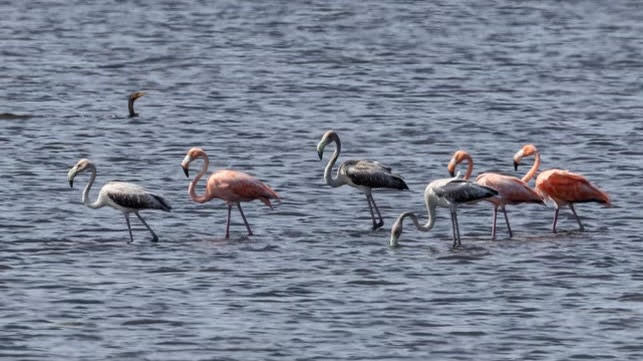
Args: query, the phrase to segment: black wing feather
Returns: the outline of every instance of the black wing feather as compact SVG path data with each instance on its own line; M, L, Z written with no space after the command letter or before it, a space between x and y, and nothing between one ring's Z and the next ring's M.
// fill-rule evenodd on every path
M444 197L449 201L455 203L463 203L472 202L497 195L497 191L491 188L474 183L467 180L456 179L434 190L435 194L440 197Z
M345 161L342 165L343 171L351 180L355 184L372 188L389 188L403 190L408 189L408 187L404 181L399 175L391 173L391 168L385 166L378 162L362 160Z

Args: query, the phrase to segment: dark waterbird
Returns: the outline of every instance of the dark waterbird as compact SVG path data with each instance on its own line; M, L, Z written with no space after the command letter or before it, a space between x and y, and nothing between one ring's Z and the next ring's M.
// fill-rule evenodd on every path
M140 215L139 211L146 209L159 209L163 211L170 212L171 207L165 199L158 195L149 192L137 185L131 183L111 181L105 184L101 189L95 202L90 203L89 199L89 191L95 180L96 176L96 168L94 164L87 159L81 159L77 163L68 173L68 180L71 188L73 185L73 181L77 174L90 170L91 174L89 181L84 190L81 198L84 205L90 208L101 208L105 206L111 207L120 211L124 214L130 237L130 242L133 242L133 238L129 218L129 213L134 213L141 221L153 236L152 241L154 242L158 241L158 237Z
M323 156L323 152L326 145L331 142L335 142L336 148L324 171L324 179L327 184L333 187L338 187L346 184L356 188L365 193L367 200L373 224L372 230L376 230L384 225L380 211L377 206L372 195L372 188L387 188L401 190L406 190L408 187L402 178L398 175L391 173L391 168L387 167L376 161L364 160L349 160L345 161L340 165L335 178L331 176L332 169L341 151L341 144L338 134L332 130L328 130L323 136L317 147L317 152L321 161ZM373 209L374 207L379 218L379 222L376 221Z
M128 98L128 103L129 117L137 117L139 114L135 112L134 107L134 102L139 98L146 94L145 93L141 91L138 91L131 93Z

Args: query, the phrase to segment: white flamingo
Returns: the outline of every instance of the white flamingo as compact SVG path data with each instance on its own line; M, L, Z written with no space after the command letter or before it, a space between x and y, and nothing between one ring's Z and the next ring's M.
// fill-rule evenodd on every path
M82 196L82 200L83 204L90 208L100 208L108 206L123 212L127 225L130 237L130 243L133 239L129 218L129 213L134 213L152 234L152 242L158 241L158 237L140 215L139 211L146 209L158 209L168 212L172 209L165 199L155 194L148 192L143 188L135 184L115 181L106 183L101 189L97 199L91 204L89 200L89 191L95 180L96 176L96 168L94 164L87 159L80 159L74 167L69 170L68 175L69 184L73 189L73 181L77 174L90 170L91 174L88 184L85 187Z

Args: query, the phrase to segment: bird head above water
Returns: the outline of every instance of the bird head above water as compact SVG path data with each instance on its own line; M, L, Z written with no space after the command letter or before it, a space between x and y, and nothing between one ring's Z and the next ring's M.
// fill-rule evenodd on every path
M338 145L338 147L340 143L339 138L337 134L334 130L327 130L329 131L325 132L317 146L317 152L320 160L322 160L323 156L323 152L326 145L332 141L335 141Z
M518 152L517 151L513 157L514 169L517 170L521 160L526 157L531 156L538 153L538 150L535 145L531 144L525 144Z
M469 154L465 151L463 150L457 150L453 155L448 165L448 170L451 177L455 177L455 170L457 165L466 159L470 159L471 158Z
M89 169L95 168L93 164L90 160L86 159L81 159L69 170L68 175L68 180L69 184L73 189L73 181L77 174L81 173Z
M182 167L187 178L188 176L189 178L189 166L191 162L199 158L206 158L207 160L207 156L205 152L202 148L198 147L191 147L193 148L189 149L186 155L181 163L181 167Z
M141 91L137 91L130 94L128 100L129 117L135 117L139 115L139 114L134 111L134 102L139 98L146 94L145 93Z

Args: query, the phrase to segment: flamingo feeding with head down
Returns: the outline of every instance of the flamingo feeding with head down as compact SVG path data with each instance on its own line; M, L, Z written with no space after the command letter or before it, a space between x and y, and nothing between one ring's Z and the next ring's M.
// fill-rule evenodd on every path
M495 189L499 193L495 196L485 199L494 205L492 225L492 240L496 239L496 224L498 207L503 212L510 238L513 236L505 206L523 203L543 203L542 198L522 180L516 177L490 172L485 172L480 174L476 178L476 183ZM455 169L458 164L466 160L467 162L467 170L464 179L469 179L473 170L473 160L468 152L461 150L457 150L453 155L448 165L448 170L453 177L455 174Z
M90 208L100 208L106 206L111 207L120 211L124 214L130 237L130 242L133 242L133 238L129 218L129 213L134 213L142 222L152 235L152 242L158 241L158 237L140 215L139 211L146 209L159 209L163 211L170 212L171 207L165 199L158 195L148 192L143 188L137 185L131 183L111 181L105 184L100 191L97 200L91 204L89 200L89 191L95 180L96 176L96 168L94 164L87 159L81 159L77 163L68 173L68 180L71 188L73 185L73 181L77 174L90 170L91 174L90 179L83 192L82 197L83 204Z
M248 202L258 199L266 205L272 208L270 199L275 199L280 200L278 194L269 187L254 177L242 172L231 170L219 170L210 175L207 181L205 193L201 195L197 195L195 189L196 185L201 178L208 171L209 160L207 155L203 149L195 147L190 149L181 164L186 177L189 177L189 166L191 162L197 159L203 159L204 163L202 169L190 183L188 188L188 192L191 199L198 203L204 203L214 198L218 198L224 200L228 207L225 238L229 239L229 231L232 205L236 205L241 215L249 235L253 234L241 207L240 202Z
M402 178L398 175L391 173L391 168L387 167L376 161L364 160L349 160L345 161L340 165L335 178L332 177L332 169L339 156L341 149L341 143L339 137L335 131L329 130L322 137L317 146L317 150L320 160L322 160L324 149L327 144L331 142L335 142L335 150L324 170L324 179L326 183L332 187L338 187L344 185L349 185L356 188L365 193L369 208L373 225L371 229L375 230L383 226L384 223L380 211L377 206L372 195L372 188L387 188L401 190L409 189ZM373 209L374 207L379 218L379 222L376 221Z
M579 225L580 231L584 231L584 227L574 208L574 203L589 202L596 202L611 206L608 194L592 184L582 175L559 169L550 169L542 172L536 177L535 185L535 189L538 194L542 196L544 200L550 201L555 204L555 211L552 230L556 234L556 227L560 207L568 204ZM513 158L516 171L520 162L525 157L532 156L536 157L534 163L530 170L522 178L523 182L528 182L537 172L541 162L539 151L533 144L527 144L520 149Z
M457 217L457 207L463 204L472 203L495 196L499 193L491 188L458 178L445 178L433 181L427 185L424 194L424 198L428 216L428 222L424 225L420 225L417 215L412 212L407 212L400 214L391 229L391 235L389 243L390 247L396 247L400 236L403 230L403 221L407 216L411 218L416 228L421 231L426 232L430 231L433 227L435 223L436 211L436 207L449 208L451 215L451 219L453 232L454 248L462 244L461 242Z

